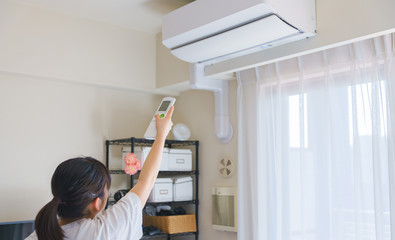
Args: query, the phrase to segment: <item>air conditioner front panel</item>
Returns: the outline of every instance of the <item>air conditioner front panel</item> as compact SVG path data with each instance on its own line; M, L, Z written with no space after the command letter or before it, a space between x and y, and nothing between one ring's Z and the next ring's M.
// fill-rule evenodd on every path
M299 30L291 26L275 15L271 15L264 18L253 22L227 31L198 41L172 50L171 53L182 60L193 63L199 62L240 51L274 41L279 39L283 39L298 34Z
M176 13L165 15L163 26L162 42L168 49L173 49L191 42L217 34L237 27L267 16L274 14L274 10L269 4L261 3L238 11L234 10L231 14L223 16L228 8L224 8L218 9L219 13L215 15L216 19L207 19L206 13L202 16L192 16L197 13L194 11L187 11L191 16L185 16L181 18ZM178 19L183 19L186 21L181 21ZM184 28L189 29L183 31ZM244 5L240 3L241 5L239 8Z

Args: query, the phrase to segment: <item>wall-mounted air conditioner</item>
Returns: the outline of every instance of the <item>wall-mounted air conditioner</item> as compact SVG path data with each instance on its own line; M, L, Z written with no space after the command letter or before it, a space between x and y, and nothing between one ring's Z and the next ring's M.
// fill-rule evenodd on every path
M314 36L316 28L315 13L315 0L197 0L164 16L162 30L163 44L177 57L188 62L195 63L215 59L226 59L258 51L270 47Z

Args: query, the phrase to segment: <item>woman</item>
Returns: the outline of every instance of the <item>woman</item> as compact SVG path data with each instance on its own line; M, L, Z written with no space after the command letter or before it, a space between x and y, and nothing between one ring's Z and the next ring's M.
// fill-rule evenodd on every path
M125 239L140 239L142 235L142 210L152 189L158 174L165 140L173 124L171 118L175 107L171 107L166 117L161 120L157 114L156 121L157 135L141 171L137 184L120 200L110 208L98 215L106 207L111 180L108 170L102 163L90 157L69 159L58 166L51 180L53 199L40 210L36 217L35 224L35 231L26 239L31 240L35 239L46 240L79 239L83 240L94 239L112 239L116 240Z

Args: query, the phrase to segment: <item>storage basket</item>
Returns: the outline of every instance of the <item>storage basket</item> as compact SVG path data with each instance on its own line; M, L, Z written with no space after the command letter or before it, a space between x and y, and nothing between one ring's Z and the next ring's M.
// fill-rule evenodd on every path
M143 225L146 226L152 225L160 229L163 233L173 234L187 232L196 232L196 218L195 214L189 214L185 215L163 216L153 216L143 215Z

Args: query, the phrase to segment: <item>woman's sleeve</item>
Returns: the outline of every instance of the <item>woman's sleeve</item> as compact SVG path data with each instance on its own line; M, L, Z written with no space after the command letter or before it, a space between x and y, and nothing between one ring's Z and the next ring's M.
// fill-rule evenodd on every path
M115 204L111 207L104 211L104 213L99 217L102 221L103 226L107 232L107 234L111 235L116 234L124 235L132 237L137 236L141 237L142 233L142 210L141 201L139 197L133 192L129 192Z

